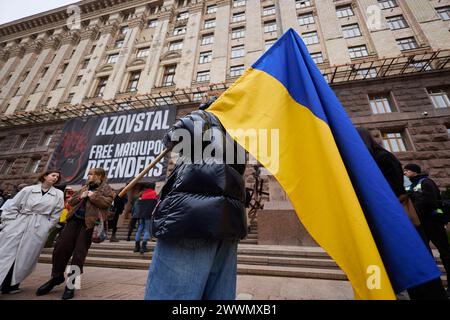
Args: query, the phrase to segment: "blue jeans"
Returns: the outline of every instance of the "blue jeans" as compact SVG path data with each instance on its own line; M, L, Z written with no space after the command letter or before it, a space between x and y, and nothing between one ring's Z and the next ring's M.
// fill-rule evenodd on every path
M143 240L144 241L149 241L151 237L151 232L150 228L151 224L151 219L139 219L139 223L138 228L136 234L135 241L141 241L141 236L142 232L144 233Z
M159 239L156 245L149 271L145 293L145 300L234 300L236 296L237 264L237 240L178 239Z

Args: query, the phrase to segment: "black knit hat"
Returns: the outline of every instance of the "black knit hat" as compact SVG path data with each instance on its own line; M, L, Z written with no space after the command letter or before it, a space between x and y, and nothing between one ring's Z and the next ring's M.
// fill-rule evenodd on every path
M421 168L420 166L416 164L411 163L406 165L405 164L404 169L409 170L416 173L420 174L421 172Z

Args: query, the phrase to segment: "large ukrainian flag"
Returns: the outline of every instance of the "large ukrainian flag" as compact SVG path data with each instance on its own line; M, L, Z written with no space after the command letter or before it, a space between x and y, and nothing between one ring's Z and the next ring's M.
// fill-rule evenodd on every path
M264 154L253 154L267 169L279 167L272 172L287 193L300 220L315 240L322 246L344 271L352 284L357 299L395 299L395 293L439 277L440 273L432 257L428 252L359 136L342 106L314 63L300 37L291 28L207 110L218 116L226 129L231 133L233 129L278 129L280 145L279 165L274 165ZM243 146L251 152L248 144ZM269 139L268 143L277 143Z

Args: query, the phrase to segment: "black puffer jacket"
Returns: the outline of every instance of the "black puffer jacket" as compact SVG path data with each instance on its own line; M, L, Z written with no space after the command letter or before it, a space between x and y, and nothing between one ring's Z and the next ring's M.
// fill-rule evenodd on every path
M235 153L235 163L230 165L213 161L213 157L206 157L201 161L188 152L180 153L180 158L175 168L160 193L160 201L154 212L152 230L156 238L193 238L216 239L243 239L247 233L247 225L245 213L245 188L243 176L245 169L245 152L240 164L236 164L237 152L240 148L226 132L216 117L205 111L198 110L182 118L169 130L164 139L165 147L172 148L174 144L172 140L176 129L185 129L189 132L191 139L191 148L193 152L194 131L197 135L204 134L206 130L212 129L222 137L218 140L217 136L202 144L201 150L213 148L224 150L222 160L226 160L226 151L224 147L225 138L233 146ZM194 130L194 122L200 130Z

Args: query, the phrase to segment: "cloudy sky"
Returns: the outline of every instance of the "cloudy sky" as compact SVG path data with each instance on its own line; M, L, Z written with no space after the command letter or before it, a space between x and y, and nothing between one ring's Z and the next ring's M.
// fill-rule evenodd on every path
M0 0L0 24L2 24L22 18L66 5L72 3L79 2L75 0Z

